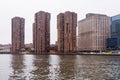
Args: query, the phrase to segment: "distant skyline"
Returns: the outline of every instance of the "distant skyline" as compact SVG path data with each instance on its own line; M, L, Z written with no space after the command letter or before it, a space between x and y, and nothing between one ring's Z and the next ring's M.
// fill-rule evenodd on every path
M112 16L119 14L120 14L120 4L119 6L120 0L0 0L0 34L0 44L7 44L11 43L11 19L16 16L22 17L25 18L25 43L32 43L33 38L32 40L33 35L32 30L33 26L32 25L34 21L34 14L38 12L39 11L45 11L51 13L51 20L50 31L51 35L50 36L51 44L55 43L56 40L57 42L57 15L62 12L63 14L65 11L69 11L76 12L78 16L78 21L84 18L87 13L92 13L105 14L111 17Z

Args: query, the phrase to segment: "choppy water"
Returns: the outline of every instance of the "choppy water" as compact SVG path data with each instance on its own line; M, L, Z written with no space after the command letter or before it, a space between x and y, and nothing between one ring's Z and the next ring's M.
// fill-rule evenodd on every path
M120 56L102 56L88 55L90 56L84 55L16 55L4 54L0 54L0 80L120 80Z

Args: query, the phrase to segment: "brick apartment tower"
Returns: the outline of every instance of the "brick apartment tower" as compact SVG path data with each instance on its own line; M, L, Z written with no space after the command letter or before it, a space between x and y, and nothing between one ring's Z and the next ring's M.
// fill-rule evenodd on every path
M22 48L23 50L24 46L24 31L25 19L20 17L16 17L12 18L12 45L11 52L14 53L20 52Z
M49 53L50 47L50 13L42 11L38 12L35 14L35 22L33 24L33 46L35 50L36 55L37 54L41 54L45 53L45 55L48 51Z
M58 51L61 52L72 52L76 50L76 34L77 20L77 14L76 13L67 11L68 12L58 14L57 17L57 23L58 37Z
M107 15L99 14L89 13L87 14L85 19L79 21L78 24L78 50L81 51L102 51L106 50L106 39L109 38L110 34L110 19Z

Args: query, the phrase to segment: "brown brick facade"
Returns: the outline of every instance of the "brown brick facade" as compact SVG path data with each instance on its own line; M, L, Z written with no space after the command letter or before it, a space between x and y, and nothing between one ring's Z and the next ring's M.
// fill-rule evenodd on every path
M15 18L12 18L12 49L11 47L12 53L16 53L21 51L24 47L24 28L25 22L24 18L17 17L13 17Z
M47 52L49 52L50 46L50 13L44 12L45 11L41 11L35 14L35 22L33 24L33 46L35 50L35 51L37 54L41 54Z
M58 51L61 52L72 52L76 50L76 34L77 20L77 14L76 13L67 11L68 12L62 13L61 12L58 16L57 14L57 23L58 37Z

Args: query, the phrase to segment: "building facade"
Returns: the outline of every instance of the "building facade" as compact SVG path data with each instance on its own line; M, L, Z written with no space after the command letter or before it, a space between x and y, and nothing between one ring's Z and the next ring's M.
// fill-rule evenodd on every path
M58 39L58 51L61 52L72 52L76 50L76 34L77 20L77 14L76 13L67 11L68 12L58 14L57 17L57 25Z
M106 45L107 50L119 50L120 48L120 39L118 38L108 38L106 44L107 42L107 47Z
M110 38L107 39L107 49L112 50L116 50L120 49L120 14L116 15L111 17L111 20L110 24L111 22L110 26L110 30L111 34L110 33Z
M16 53L22 51L20 50L24 49L24 31L25 19L20 17L16 17L12 18L12 48L11 49L12 53Z
M111 18L111 23L110 27L112 28L110 28L111 34L111 38L120 38L120 14L112 17Z
M106 39L109 38L110 34L110 27L109 29L110 23L110 18L108 16L101 14L87 13L89 14L87 14L85 19L79 21L78 24L78 50L81 51L102 51L106 50Z
M50 13L42 11L38 12L35 14L35 22L33 24L33 47L35 51L35 53L40 54L44 53L47 52L45 53L49 52L50 48Z

